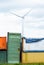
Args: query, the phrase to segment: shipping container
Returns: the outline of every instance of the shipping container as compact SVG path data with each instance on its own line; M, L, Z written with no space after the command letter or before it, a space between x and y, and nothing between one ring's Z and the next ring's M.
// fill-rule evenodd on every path
M7 37L0 37L0 50L3 49L7 49L6 38Z
M22 63L44 63L44 52L31 52L25 53L27 52L22 52Z
M19 63L20 61L20 50L21 38L21 34L19 33L8 33L8 63Z
M27 38L22 38L22 63L44 63L44 46L43 46L43 50L41 50L41 48L38 50L35 49L36 48L38 47L38 45L39 45L40 48L40 46L39 43L41 43L42 44L41 40L40 42L37 42L37 43L31 43L32 42L31 39L27 41L25 39ZM26 43L26 42L30 42L30 43ZM33 51L33 47L35 47ZM43 40L43 43L44 43L44 40ZM40 41L41 39L39 39ZM34 42L35 40L33 40ZM34 44L36 45L34 46ZM43 38L42 38L43 39ZM38 44L37 44L38 43ZM30 47L31 46L31 47ZM36 47L35 46L36 46ZM30 49L31 48L31 49Z
M0 63L7 63L7 50L0 50Z

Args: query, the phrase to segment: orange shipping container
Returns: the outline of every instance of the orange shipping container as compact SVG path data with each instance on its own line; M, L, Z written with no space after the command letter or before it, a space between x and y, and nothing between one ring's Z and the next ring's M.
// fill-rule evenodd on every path
M0 37L0 50L3 49L7 49L6 38L7 37Z

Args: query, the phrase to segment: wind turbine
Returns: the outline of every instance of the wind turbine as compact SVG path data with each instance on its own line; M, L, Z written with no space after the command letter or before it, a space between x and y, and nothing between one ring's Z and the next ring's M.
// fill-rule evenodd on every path
M25 16L27 16L29 12L31 12L32 9L28 11L28 13L27 11L25 15L21 16L19 16L19 15L12 12L9 12L12 14L20 18L22 18L23 22L22 23L22 35L21 33L23 39L24 31L24 20Z

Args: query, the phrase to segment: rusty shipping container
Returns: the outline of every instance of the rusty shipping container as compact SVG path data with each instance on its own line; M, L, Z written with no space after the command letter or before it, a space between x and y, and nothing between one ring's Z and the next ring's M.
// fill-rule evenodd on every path
M6 38L7 37L0 37L0 50L3 49L7 49Z

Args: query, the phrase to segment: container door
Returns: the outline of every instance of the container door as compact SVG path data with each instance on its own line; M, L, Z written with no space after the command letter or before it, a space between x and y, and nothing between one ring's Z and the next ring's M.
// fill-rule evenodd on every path
M17 33L8 33L8 63L19 63L20 59L20 48L21 38L21 34Z

